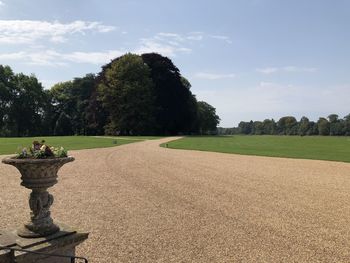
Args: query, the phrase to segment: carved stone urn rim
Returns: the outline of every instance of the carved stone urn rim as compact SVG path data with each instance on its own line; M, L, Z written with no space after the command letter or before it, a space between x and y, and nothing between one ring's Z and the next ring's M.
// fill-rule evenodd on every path
M65 157L45 158L38 159L32 158L17 158L14 156L10 157L4 157L6 158L2 159L2 163L7 164L13 165L18 164L24 163L28 164L48 164L60 162L64 162L65 163L70 162L75 160L75 158L71 156Z

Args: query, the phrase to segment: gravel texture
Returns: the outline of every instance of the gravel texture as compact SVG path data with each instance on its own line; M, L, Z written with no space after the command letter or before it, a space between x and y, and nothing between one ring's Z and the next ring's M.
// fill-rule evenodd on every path
M133 143L112 148L70 151L77 161L66 165L59 171L59 183L49 190L56 196L51 212L54 219L90 232L90 238L78 247L77 255L86 256L92 262L325 262L350 262L350 163L262 157L167 149L158 146L170 138ZM27 202L29 191L20 186L19 172L12 167L0 163L0 228L13 228L24 222L28 217L29 210Z

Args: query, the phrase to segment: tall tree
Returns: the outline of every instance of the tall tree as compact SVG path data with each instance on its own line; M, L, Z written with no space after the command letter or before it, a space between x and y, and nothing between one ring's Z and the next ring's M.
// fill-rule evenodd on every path
M92 131L89 123L90 119L89 119L91 112L89 111L93 109L90 108L91 100L95 98L91 96L96 92L96 84L95 75L91 74L87 74L87 75L81 78L76 78L72 81L58 83L51 88L50 93L52 103L53 107L52 114L52 122L55 124L61 113L64 112L68 116L69 116L74 134L78 134L85 135L93 133L97 133ZM99 109L94 109L95 111Z
M263 126L263 134L267 134L272 135L276 133L277 126L276 125L276 121L275 123L274 119L265 119L262 124Z
M307 135L318 135L319 133L318 128L318 124L316 122L312 121L311 120L309 124L310 126L310 127L308 131Z
M300 119L299 125L298 134L302 136L307 135L309 131L310 127L310 122L308 118L304 116Z
M219 116L216 114L216 110L214 107L207 103L203 101L199 101L197 105L198 107L198 125L200 134L211 134L216 133L217 129L217 125L219 124L220 120Z
M319 135L330 135L330 124L328 120L324 118L321 117L317 122L318 132L319 130Z
M331 136L335 136L344 135L346 132L346 124L344 120L338 118L340 117L336 114L332 114L328 116L329 123L330 127L330 134Z
M131 54L126 54L110 64L110 66L105 67L104 76L99 86L99 93L104 106L107 110L110 116L110 122L107 128L109 133L134 134L132 135L148 134L152 133L155 126L154 115L154 86L151 77L150 68L145 64L140 56Z
M72 123L71 119L65 112L61 112L56 122L54 131L54 135L71 135L73 134Z
M9 113L11 106L13 102L13 97L12 95L15 88L15 76L12 70L9 66L4 66L0 65L0 136L10 136L12 132L11 128L9 126L10 118Z
M0 66L0 133L4 136L32 136L40 134L42 130L42 119L44 112L44 108L46 100L46 95L41 84L34 75L14 74L9 66Z
M178 68L173 64L171 60L156 53L142 54L142 59L151 68L151 77L154 83L155 95L155 115L157 126L156 132L159 134L168 134L187 133L193 129L193 124L196 119L196 105L192 94L190 90L190 85L187 84L181 76Z

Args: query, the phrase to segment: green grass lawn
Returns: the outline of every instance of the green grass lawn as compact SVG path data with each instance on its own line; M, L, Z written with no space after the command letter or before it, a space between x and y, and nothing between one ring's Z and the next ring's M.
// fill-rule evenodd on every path
M314 136L306 136L302 137L298 136L252 136L237 135L233 136L191 136L167 143L169 148L186 149L227 153L232 153L248 155L283 157L309 159L328 160L337 161L350 162L350 137L336 137Z
M70 150L86 149L95 148L111 147L134 142L150 139L156 139L157 137L138 136L133 137L129 136L114 137L105 137L83 136L54 136L52 137L35 137L13 138L0 138L0 154L13 154L23 147L27 147L31 145L34 140L39 140L37 141L45 140L48 145L53 146L62 146L69 151Z

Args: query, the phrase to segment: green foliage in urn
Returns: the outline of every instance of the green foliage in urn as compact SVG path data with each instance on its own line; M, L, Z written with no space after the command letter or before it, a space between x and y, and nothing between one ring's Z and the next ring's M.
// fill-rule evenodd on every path
M27 148L23 148L18 154L17 152L16 158L21 159L29 158L34 159L59 158L68 157L67 149L66 151L63 147L53 147L46 144L45 145L45 141L40 142L36 141L35 140L28 150Z

